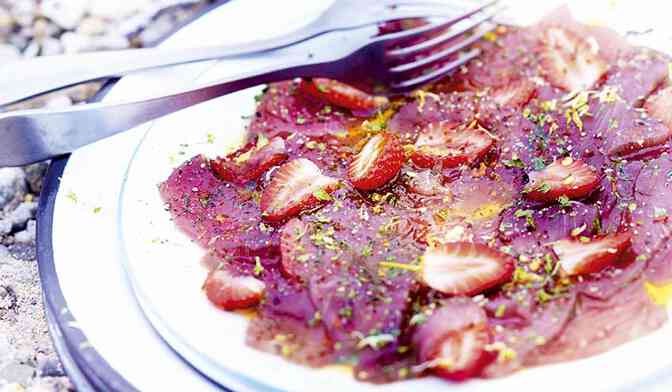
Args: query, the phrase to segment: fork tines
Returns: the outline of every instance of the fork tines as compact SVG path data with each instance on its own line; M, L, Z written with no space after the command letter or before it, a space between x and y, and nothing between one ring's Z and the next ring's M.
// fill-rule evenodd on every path
M446 16L446 6L451 1L429 0L381 0L393 7L402 7L408 13L413 6L421 6L425 7L429 4L436 4L437 14L444 16L429 18L425 24L409 29L386 34L380 37L386 48L386 57L389 62L387 68L389 83L394 92L406 92L431 82L458 68L477 56L481 51L477 48L469 48L497 26L491 20L503 9L496 6L497 0L484 2L468 7L454 3L456 9L452 15Z

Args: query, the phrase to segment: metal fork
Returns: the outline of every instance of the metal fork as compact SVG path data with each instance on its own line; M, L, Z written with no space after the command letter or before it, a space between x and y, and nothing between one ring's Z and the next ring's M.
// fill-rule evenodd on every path
M497 1L489 0L464 12L459 12L461 7L465 7L464 2L440 0L337 0L317 18L302 28L284 35L264 40L227 46L221 46L179 49L146 48L42 57L10 63L0 66L0 107L56 90L82 83L126 75L135 72L161 67L251 54L286 47L329 32L351 29L391 20L420 17L457 15L454 22L468 17Z
M184 108L239 90L261 84L301 77L325 77L348 82L361 79L362 75L373 77L377 83L390 87L392 93L403 93L428 83L469 61L479 54L478 48L458 53L495 26L487 21L499 10L479 6L456 17L429 19L429 24L400 32L379 35L377 26L371 25L348 30L337 30L308 39L299 44L263 52L236 56L237 59L268 62L272 65L220 81L200 86L188 91L136 102L113 104L98 103L77 106L63 110L27 110L0 115L0 136L4 142L0 146L0 166L19 166L65 154L83 146ZM424 58L408 60L408 55L434 49L458 37L458 42L430 55L431 61ZM398 47L409 40L415 42L408 46ZM431 33L433 38L424 38Z

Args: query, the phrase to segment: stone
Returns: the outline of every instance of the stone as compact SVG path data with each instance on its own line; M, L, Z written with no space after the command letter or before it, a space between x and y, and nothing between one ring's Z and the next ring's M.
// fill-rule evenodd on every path
M8 249L11 256L19 260L28 261L32 261L36 259L36 249L34 245L27 244L21 243L14 243L16 244L9 245Z
M88 36L101 35L106 31L108 26L103 18L96 16L89 16L82 20L82 21L77 28L77 32Z
M63 29L70 30L74 29L79 23L87 12L88 0L42 0L40 6L40 14L48 18Z
M80 33L70 32L65 32L60 38L65 53L76 53L88 51L93 50L93 41L92 37Z
M24 171L29 188L32 193L38 194L41 192L43 180L49 165L47 162L41 162L33 164L24 167ZM72 104L72 100L67 96L59 96L60 98L51 98L47 101L46 106L52 108L64 108L67 103Z
M0 370L0 379L5 380L5 382L10 383L26 384L35 373L35 369L30 366L22 364L9 364Z
M33 202L22 202L9 216L10 221L11 219L12 225L12 231L20 230L26 227L27 222L34 217L37 209L37 203Z
M15 234L14 236L15 242L20 243L28 243L30 244L35 243L36 237L36 222L37 221L33 220L28 221L26 229Z
M27 191L27 185L25 173L19 168L0 168L0 208L4 208L8 206L18 204L19 201L23 199Z

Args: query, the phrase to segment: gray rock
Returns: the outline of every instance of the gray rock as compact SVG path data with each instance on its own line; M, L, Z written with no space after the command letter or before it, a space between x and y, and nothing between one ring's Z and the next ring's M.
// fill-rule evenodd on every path
M40 9L42 15L48 18L56 24L64 29L71 30L77 26L87 12L88 0L41 0Z
M26 177L23 171L19 168L0 168L0 208L4 208L9 205L13 205L23 199L26 193L27 189Z
M28 261L32 261L36 259L36 249L34 245L30 244L19 243L15 243L8 247L9 253L15 258L19 260Z
M26 227L27 222L34 217L37 209L37 203L33 202L23 202L12 212L10 214L8 218L11 222L13 231L20 230Z
M36 237L36 222L37 221L33 220L28 221L26 229L15 234L14 236L16 243L35 243Z
M43 179L49 166L49 162L40 162L24 167L24 171L29 188L31 192L38 194L41 192ZM63 96L65 100L60 103L64 105L66 100L71 103L72 101L67 96Z
M35 373L35 369L30 366L22 364L18 364L10 364L1 369L0 370L0 379L5 380L5 382L10 383L26 384L33 376Z

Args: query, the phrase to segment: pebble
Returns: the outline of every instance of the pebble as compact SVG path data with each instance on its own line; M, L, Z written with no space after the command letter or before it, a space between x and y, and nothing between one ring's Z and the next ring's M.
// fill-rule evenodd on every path
M89 0L42 0L40 6L40 11L42 15L48 18L63 29L70 30L75 28L86 14Z
M14 236L15 242L20 243L26 243L30 244L35 243L36 237L36 220L30 220L27 224L26 229L15 234Z
M41 191L43 182L43 178L48 168L49 164L48 162L40 162L25 167L23 168L25 173L26 179L28 183L29 189L32 193L39 194ZM58 96L62 98L50 98L53 100L57 100L61 102L53 102L47 101L46 106L53 108L60 108L65 107L66 102L71 105L72 103L71 99L66 96Z
M24 364L9 364L0 370L0 379L6 380L4 382L12 383L25 384L35 373L35 368Z
M24 198L27 191L27 186L25 173L19 168L0 168L0 208L4 208L13 205Z

